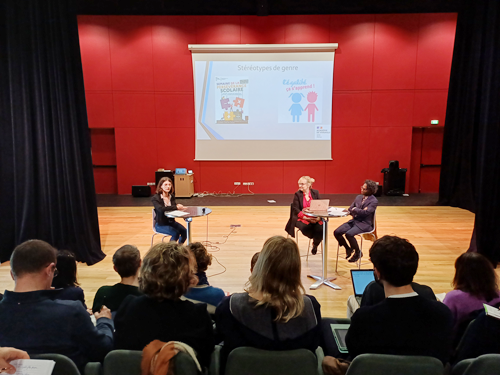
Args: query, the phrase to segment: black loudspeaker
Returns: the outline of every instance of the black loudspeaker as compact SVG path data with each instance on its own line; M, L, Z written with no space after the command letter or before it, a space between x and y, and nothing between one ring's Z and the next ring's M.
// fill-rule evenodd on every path
M150 186L144 185L133 185L132 188L132 196L135 197L150 197L151 193L151 190Z
M390 196L399 196L405 194L405 185L407 168L399 168L399 161L395 160L389 162L389 168L382 169L381 173L384 173L384 177L383 190L384 194Z
M175 190L175 184L174 173L170 170L166 170L164 171L156 171L155 174L155 191L161 178L165 177L169 177L172 181L172 183L174 187L174 192Z

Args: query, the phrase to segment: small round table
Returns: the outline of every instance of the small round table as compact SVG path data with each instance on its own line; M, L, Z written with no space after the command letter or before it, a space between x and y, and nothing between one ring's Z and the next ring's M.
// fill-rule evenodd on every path
M328 244L328 224L329 218L334 217L344 217L348 215L347 211L346 213L342 212L337 209L335 212L324 211L320 212L319 211L311 212L303 212L306 216L322 218L323 222L323 241L322 268L322 276L311 275L307 275L307 276L316 280L316 282L310 286L311 291L319 287L324 284L334 289L340 290L342 288L336 284L332 283L331 281L336 279L336 277L327 277Z
M165 212L165 216L172 218L182 218L186 221L187 225L187 238L186 245L189 245L191 242L191 223L193 218L196 217L207 216L213 211L209 208L205 207L193 206L185 207L185 209L181 211L188 214L180 216L176 215L170 215L170 212Z

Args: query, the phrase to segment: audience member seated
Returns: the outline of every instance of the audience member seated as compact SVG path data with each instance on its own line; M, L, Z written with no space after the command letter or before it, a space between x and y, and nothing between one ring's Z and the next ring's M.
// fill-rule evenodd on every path
M77 281L77 263L74 254L67 250L61 250L57 252L57 269L58 273L56 273L52 282L52 286L58 291L56 298L62 300L69 300L80 301L86 309L84 292Z
M139 284L138 279L139 270L141 265L141 258L139 250L134 245L124 245L116 251L113 257L113 268L119 275L122 281L112 286L104 286L99 288L94 299L92 311L99 311L104 304L113 312L118 310L123 300L129 295L139 296L143 294L138 289Z
M378 304L372 306L362 307L355 312L351 319L351 324L346 337L346 343L351 357L366 353L432 356L446 363L451 349L452 319L451 313L447 307L438 301L432 301L418 294L412 289L411 284L418 267L418 254L413 245L406 240L395 236L385 236L374 242L370 250L370 257L373 264L376 278L380 280L384 287L386 299Z
M452 284L454 289L446 294L443 303L448 306L452 313L454 324L454 328L458 341L469 322L483 310L483 303L494 305L500 303L500 294L498 288L497 276L492 265L488 259L479 253L468 252L459 256L455 262L455 266L456 272Z
M179 341L192 347L197 354L197 358L202 366L207 366L214 347L214 339L212 322L204 304L197 304L181 299L190 286L197 284L198 280L195 274L196 265L195 260L186 247L174 242L165 243L161 242L153 246L143 259L139 282L139 289L145 294L141 296L128 296L123 302L115 317L115 349L143 350L145 346L156 339L164 342Z
M30 240L21 244L14 249L10 259L11 273L15 282L14 291L5 291L4 297L0 304L0 346L15 347L26 351L30 354L53 353L63 354L71 358L81 370L88 361L102 361L107 353L113 349L113 323L110 310L104 306L100 313L94 313L97 320L97 326L93 325L88 313L79 301L53 299L57 291L51 290L52 280L56 272L57 252L52 246L42 240Z
M250 272L252 273L256 263L259 257L260 253L261 252L259 252L255 253L252 257L251 262Z
M273 236L266 241L256 263L247 285L246 293L236 293L224 299L216 309L216 328L224 339L224 345L221 352L221 366L225 366L225 362L230 352L237 347L248 346L266 350L288 350L304 348L314 352L320 343L320 324L321 320L320 305L314 297L306 295L301 280L301 264L299 251L295 241L279 236Z
M196 260L197 266L197 271L196 275L198 278L198 284L188 290L184 296L184 298L195 303L203 303L207 304L207 310L210 314L214 314L216 307L224 297L225 293L222 289L210 286L206 273L208 266L212 264L212 255L208 253L207 249L199 242L195 242L187 246L188 250L192 253Z
M16 368L9 362L20 359L30 359L29 354L24 351L13 348L5 347L0 347L0 372L5 372L9 374L15 374Z
M311 252L314 256L317 252L317 249L323 238L323 230L322 221L318 218L305 215L304 212L308 212L311 205L311 201L315 199L320 199L319 192L311 187L316 180L308 176L302 176L298 181L299 190L295 192L293 201L291 207L291 216L285 228L286 232L292 237L295 237L295 229L297 226L304 236L313 240L313 245Z
M384 300L385 298L384 288L380 281L371 281L366 287L361 299L361 305L359 305L354 295L349 296L347 303L347 318L351 318L354 313L359 307L370 306L374 305ZM411 284L412 289L419 295L435 302L437 299L433 291L430 287L413 282Z

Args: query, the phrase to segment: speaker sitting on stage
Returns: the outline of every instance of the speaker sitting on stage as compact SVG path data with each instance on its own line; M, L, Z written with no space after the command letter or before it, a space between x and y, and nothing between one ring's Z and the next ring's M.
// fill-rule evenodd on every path
M322 221L318 218L306 216L303 211L307 211L309 208L313 199L320 199L319 192L316 190L312 189L312 185L315 181L314 179L308 176L304 176L299 179L298 184L299 190L295 193L291 208L290 218L285 228L286 231L290 236L295 237L295 227L299 228L303 235L313 240L313 247L311 252L314 256L317 252L317 248L323 239L323 230Z
M157 222L155 226L156 231L171 236L171 241L179 242L181 245L187 240L187 232L185 227L181 224L175 221L175 219L166 217L165 212L184 209L183 204L176 204L174 192L174 187L172 181L169 177L162 177L159 182L156 190L156 194L151 198L156 214L156 218Z
M346 250L346 260L354 253L349 262L357 262L362 255L357 242L355 235L373 230L374 226L374 215L379 201L374 196L374 195L378 188L377 184L371 180L365 180L364 184L361 187L361 193L363 194L357 196L347 211L353 218L340 226L334 231L334 235L340 246L343 246ZM344 234L350 244L348 245L344 236Z

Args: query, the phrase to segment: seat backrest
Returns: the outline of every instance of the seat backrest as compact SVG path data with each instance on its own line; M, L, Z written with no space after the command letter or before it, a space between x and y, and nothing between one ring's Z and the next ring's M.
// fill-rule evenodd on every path
M29 356L32 359L40 359L51 360L55 361L55 365L53 370L52 375L80 375L80 372L75 364L71 359L64 355L51 353L45 354L38 354Z
M442 362L433 357L415 356L386 355L382 354L363 354L356 357L352 362L348 370L346 375L364 375L368 374L373 375L423 375L443 375L444 368Z
M266 375L270 374L277 375L317 375L318 371L318 366L316 356L310 351L305 349L301 349L286 351L269 351L247 347L241 347L233 350L229 355L226 366L225 375Z
M463 375L485 375L500 374L500 354L485 354L474 359L466 369Z
M141 371L142 351L126 350L115 350L109 353L104 360L103 375L140 375ZM194 361L188 353L180 352L173 358L174 368L175 368L174 373L177 375L198 375L197 367Z

